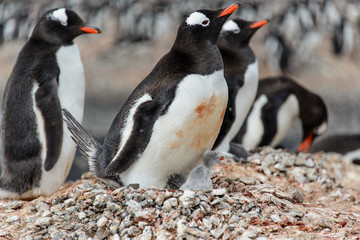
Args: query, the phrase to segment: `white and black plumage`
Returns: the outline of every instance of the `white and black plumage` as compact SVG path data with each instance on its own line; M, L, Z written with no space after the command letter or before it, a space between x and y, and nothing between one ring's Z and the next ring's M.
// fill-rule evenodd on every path
M223 63L216 42L222 26L230 14L238 8L236 4L227 8L213 11L209 10L200 10L192 13L181 23L175 42L169 53L160 60L149 75L142 81L132 93L114 120L102 145L98 143L64 110L69 128L73 133L74 139L83 155L89 160L90 170L99 177L112 184L117 185L139 184L141 188L147 188L152 186L162 188L167 186L169 178L175 175L179 175L185 178L193 168L200 164L203 153L207 150L211 149L220 129L227 104L228 92L223 70Z
M99 33L98 29L86 26L82 19L73 11L63 8L48 10L40 19L35 27L31 36L22 49L7 83L3 98L2 135L2 174L0 180L0 198L32 198L42 195L49 195L55 192L64 182L71 166L76 148L70 137L68 130L63 125L61 108L65 107L80 121L82 121L84 101L85 87L83 67L78 49L72 40L83 33Z
M212 189L212 185L211 176L212 168L215 164L219 163L219 161L223 159L223 156L219 155L219 153L212 151L206 151L203 156L202 164L192 170L183 185L181 185L180 190L194 190L194 191L198 190L207 191Z
M219 135L216 140L213 148L215 151L226 152L230 152L230 143L236 135L241 127L251 107L256 95L259 77L258 64L256 57L249 44L252 37L257 30L269 22L268 20L254 21L248 21L241 19L234 19L226 22L223 27L218 41L218 45L224 62L225 78L227 82L229 90L229 99L224 119Z
M298 151L308 151L314 138L324 133L327 126L327 109L321 97L309 91L295 82L292 78L285 76L279 76L277 77L262 79L259 82L259 87L256 99L248 116L245 122L234 141L242 144L248 151L258 146L277 146L286 135L297 118L302 121L303 135L303 141Z

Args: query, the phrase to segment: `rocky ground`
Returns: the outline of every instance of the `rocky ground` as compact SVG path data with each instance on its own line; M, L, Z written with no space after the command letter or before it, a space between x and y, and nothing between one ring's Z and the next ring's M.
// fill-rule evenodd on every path
M0 201L0 239L154 239L284 239L360 239L360 197L359 180L360 169L343 163L341 154L304 154L296 155L280 149L265 148L259 150L244 163L235 163L228 159L215 166L213 170L213 190L208 192L153 189L144 190L127 187L116 189L108 188L89 174L84 174L82 179L65 185L62 189L52 196L39 198L32 201Z

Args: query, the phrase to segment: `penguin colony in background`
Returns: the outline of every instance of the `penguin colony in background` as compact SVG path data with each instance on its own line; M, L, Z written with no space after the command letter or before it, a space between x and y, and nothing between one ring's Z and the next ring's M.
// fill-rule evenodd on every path
M179 27L175 41L170 51L156 65L149 75L136 87L115 118L102 144L96 141L81 125L84 99L84 83L83 70L78 50L72 39L84 33L99 33L99 29L86 26L76 13L64 8L54 9L43 14L20 54L7 84L4 96L2 124L2 174L0 180L0 198L33 198L40 195L50 195L63 184L70 168L75 150L73 140L84 157L88 160L91 171L104 182L115 187L137 183L142 188L156 187L163 188L205 190L211 189L211 167L221 159L221 154L231 153L236 161L241 152L265 145L276 146L286 134L296 118L300 118L303 126L303 142L298 150L308 152L313 139L325 131L327 123L327 109L320 97L306 90L290 78L281 77L259 80L257 60L249 45L252 36L261 27L267 24L269 20L251 22L239 18L224 22L239 7L237 3L227 8L216 10L199 10L185 16Z
M41 195L49 195L55 192L64 182L72 164L76 148L64 123L61 108L67 108L78 121L82 121L84 105L85 87L84 71L77 45L73 41L77 36L84 34L101 33L97 28L86 26L83 20L73 11L63 8L59 8L45 13L40 19L35 27L31 36L21 51L7 83L3 99L2 118L2 174L0 180L0 198L34 198Z
M317 56L315 50L321 47L324 39L331 39L333 52L336 55L342 55L348 57L354 50L358 38L360 22L360 4L352 0L341 1L329 0L308 1L304 0L274 1L252 0L242 0L243 8L238 11L238 17L249 20L266 18L273 19L265 31L266 36L264 53L268 56L267 64L270 69L291 73L295 71L304 64L308 64L311 57ZM176 0L129 0L113 1L109 0L89 1L83 0L77 1L61 0L57 1L37 0L30 0L25 3L21 1L3 1L0 5L0 44L16 38L28 39L28 29L32 29L43 9L49 9L62 5L80 12L85 19L97 26L106 27L110 18L115 24L111 32L116 33L115 42L123 44L139 41L157 40L167 35L176 25L176 20L181 20L194 9L216 9L227 4L227 0L208 1Z

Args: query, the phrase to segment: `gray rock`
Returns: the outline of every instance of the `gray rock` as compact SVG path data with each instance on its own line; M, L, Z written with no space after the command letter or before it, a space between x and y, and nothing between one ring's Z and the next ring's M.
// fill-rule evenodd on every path
M40 218L36 220L35 225L42 228L46 228L46 227L50 226L51 222L51 217L43 217L45 218Z
M69 198L71 199L68 199L64 201L65 207L67 207L74 206L76 202L74 201L76 200Z
M245 184L246 185L253 185L255 184L256 178L254 177L242 177L238 179L240 180L239 181Z
M109 201L106 203L106 209L112 212L115 212L120 210L120 206L113 202Z
M210 231L211 235L217 239L219 239L223 234L225 230L224 228L219 228L221 229L214 229Z
M166 200L163 203L163 209L165 209L167 211L171 211L172 208L176 208L178 206L178 202L177 198L170 198Z
M140 211L142 209L141 205L137 202L133 200L130 200L126 202L127 207L127 211L130 213L135 213L136 211Z
M227 192L226 188L222 188L218 189L213 189L211 192L212 195L217 196L225 196L223 195L227 194Z
M41 202L37 202L35 206L35 207L38 212L42 212L46 210L50 210L50 208L48 204ZM54 212L53 210L52 212Z
M108 221L109 220L105 217L100 217L102 218L99 218L96 224L96 226L100 228L104 228L106 225Z
M298 189L294 188L292 188L290 193L291 195L291 197L294 202L301 203L303 202L303 195Z
M6 221L8 223L13 223L20 220L20 217L17 215L12 215L8 217L7 216Z

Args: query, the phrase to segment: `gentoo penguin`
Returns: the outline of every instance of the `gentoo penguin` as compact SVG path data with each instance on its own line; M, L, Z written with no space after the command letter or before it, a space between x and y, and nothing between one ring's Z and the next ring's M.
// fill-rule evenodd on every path
M229 90L228 94L229 98L226 111L221 129L213 147L214 151L227 152L231 151L230 143L237 133L245 120L255 98L258 86L258 80L259 76L257 59L249 44L250 41L255 32L261 27L268 23L268 20L264 20L253 22L240 19L234 19L226 22L223 27L218 40L218 44L224 63L224 73L228 86ZM236 152L230 152L234 154Z
M312 141L315 137L324 133L327 126L327 110L324 102L319 96L309 91L298 84L292 78L285 76L279 76L277 77L261 79L259 85L257 96L244 124L241 128L234 141L242 144L248 150L254 149L258 146L263 146L268 145L273 146L277 146L286 135L297 118L301 119L303 132L303 141L298 151L308 151Z
M31 36L22 49L6 85L3 99L2 126L2 175L0 179L0 198L34 198L40 195L52 195L64 182L71 166L76 148L67 129L63 122L61 107L66 107L78 121L82 121L84 101L85 87L83 67L78 49L73 40L78 36L85 33L100 33L98 29L86 26L82 19L73 11L63 8L58 8L45 12L36 25Z
M164 188L172 176L179 175L185 179L191 170L200 164L203 153L207 150L211 149L219 132L225 112L228 96L228 90L224 76L223 63L216 42L222 26L231 13L239 7L237 3L227 8L213 11L209 10L200 10L192 13L180 24L175 42L169 53L162 57L151 72L136 88L129 97L114 120L102 145L95 141L65 109L64 115L74 139L82 155L89 160L90 169L97 177L114 186L134 184L139 184L140 188L148 188L152 186L160 188Z
M180 190L194 190L194 191L198 190L207 191L212 189L212 184L211 177L212 167L220 161L224 159L224 157L213 151L206 151L203 156L203 159L202 164L192 170L189 175L186 181L182 186L181 184Z
M332 152L339 153L344 155L344 161L358 165L360 165L360 134L332 134L334 135L324 136L315 140L311 147L309 151L310 153L314 153L322 151L325 152Z

